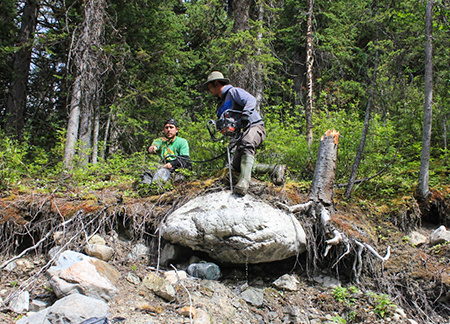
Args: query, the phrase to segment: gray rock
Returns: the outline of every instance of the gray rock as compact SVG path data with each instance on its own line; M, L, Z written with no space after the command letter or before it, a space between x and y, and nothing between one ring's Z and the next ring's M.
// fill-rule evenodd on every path
M46 317L53 323L57 323L63 319L65 320L65 323L79 323L91 317L103 317L108 315L109 311L109 306L104 302L98 299L78 294L73 294L55 302L50 309Z
M141 280L138 276L133 273L129 272L127 274L126 280L131 283L135 285L136 285L140 284Z
M292 291L297 291L299 282L295 276L287 274L286 274L276 280L273 284L276 288L281 289Z
M261 307L263 305L264 299L264 291L261 289L256 288L252 287L250 287L241 293L241 297L248 303L252 305L257 307Z
M44 309L48 306L48 303L43 301L34 299L34 300L31 301L30 306L30 311L33 312L38 312Z
M36 313L31 314L18 320L15 324L52 324L47 318L47 313L48 315L49 308L47 308L43 310Z
M333 288L341 286L340 282L337 279L327 276L320 275L315 277L314 276L313 280L321 284L326 287L331 288Z
M24 313L28 311L30 307L30 303L29 299L30 295L28 291L22 291L10 301L9 305L9 309L10 309L14 312L20 314Z
M147 261L149 258L150 250L146 245L139 243L134 246L128 256L128 259L132 261L137 260L142 260Z
M430 236L430 244L433 245L441 244L443 243L450 242L450 231L448 231L444 225L442 225L433 232Z
M258 263L282 260L306 251L306 238L302 227L294 215L272 207L268 204L249 195L238 197L229 192L222 191L205 195L192 200L172 213L160 227L163 238L174 244L178 244L208 253L214 259L229 263Z
M77 324L82 322L87 319L94 317L103 317L108 315L109 311L109 306L104 302L98 299L93 298L78 294L72 294L55 302L52 306L41 311L21 319L16 324L49 324L54 323Z
M115 286L120 274L114 267L103 261L72 251L64 251L58 258L55 265L48 269L47 274L50 284L58 298L75 293L80 293L92 297L108 301L118 292Z

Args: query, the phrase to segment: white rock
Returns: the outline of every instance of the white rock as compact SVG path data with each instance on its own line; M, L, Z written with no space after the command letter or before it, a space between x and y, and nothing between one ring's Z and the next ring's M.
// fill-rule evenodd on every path
M172 213L160 227L162 237L174 244L178 244L208 253L211 257L223 262L236 263L258 263L282 260L306 251L306 239L305 234L300 224L293 214L275 208L264 202L249 195L238 197L229 192L223 191L205 195L192 200Z
M30 295L28 291L22 291L10 301L9 305L9 309L10 309L14 312L19 314L24 313L28 311L30 306L30 302L29 299Z
M446 227L443 225L442 225L433 232L430 236L430 244L433 245L441 244L446 242L450 242L450 231L447 231Z
M285 274L279 278L273 283L276 288L283 289L293 291L297 291L299 282L295 276L287 274Z

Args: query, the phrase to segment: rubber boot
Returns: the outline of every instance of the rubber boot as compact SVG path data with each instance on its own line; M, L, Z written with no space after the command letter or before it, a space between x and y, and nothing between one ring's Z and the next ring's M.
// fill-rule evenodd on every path
M244 196L247 194L251 177L252 168L255 160L254 156L246 154L244 154L241 158L241 169L239 177L238 182L234 188L234 193Z
M274 184L279 185L280 185L284 184L285 180L286 169L287 169L286 165L281 165L275 164L277 165L269 164L255 164L254 170L256 173L263 174L270 174L272 180Z

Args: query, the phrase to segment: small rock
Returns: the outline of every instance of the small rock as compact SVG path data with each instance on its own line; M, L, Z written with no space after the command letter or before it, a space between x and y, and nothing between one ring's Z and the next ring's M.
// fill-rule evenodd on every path
M127 274L126 280L131 283L135 285L136 285L140 284L141 280L138 276L133 273L129 272Z
M401 316L401 318L407 318L407 316L405 312L402 308L397 307L395 310L395 313Z
M442 225L433 232L430 236L430 244L433 245L441 244L446 242L450 242L450 231L447 231L446 227L443 225Z
M396 313L392 315L392 319L396 322L401 320L402 318L400 314Z
M177 271L171 270L164 272L164 274L165 278L172 284L174 285L175 284L180 280L180 281L186 279L187 277L187 273L184 271Z
M295 276L287 274L285 274L279 278L275 281L273 283L276 288L283 289L291 291L297 291L299 282Z
M321 275L314 277L313 280L329 288L334 288L340 286L340 282L336 279L328 276L324 276Z
M420 246L426 243L427 241L427 237L418 232L414 231L415 232L411 232L409 236L410 236L410 243L415 246Z
M43 301L34 299L34 300L31 301L30 306L30 311L33 312L38 312L44 309L48 306L48 303L47 303Z
M146 287L158 296L159 296L166 300L170 301L174 301L176 297L176 292L174 288L169 281L153 272L152 272L146 276L143 281L144 286Z
M241 293L241 297L248 303L252 305L257 307L261 307L263 305L264 299L264 293L262 289L254 288L255 287L250 287Z
M132 248L132 251L128 254L128 259L133 260L141 260L148 261L150 252L150 249L146 246L144 244L140 244L140 243L136 245Z
M10 301L9 305L9 309L10 309L14 312L20 314L24 313L28 311L30 307L29 297L30 295L28 291L25 291L21 292Z
M336 279L325 275L323 285L326 287L331 288L340 287L341 285L339 281L339 280Z
M195 312L194 320L194 324L209 324L211 323L211 319L208 313L201 309L197 309Z
M53 233L53 238L54 242L58 245L61 245L62 243L62 241L64 237L64 232L62 231L57 231Z
M104 245L96 244L87 244L85 248L85 253L90 256L94 257L106 262L110 260L111 260L114 255L114 249L103 244Z
M106 241L99 235L95 234L89 240L89 244L96 245L106 245Z
M5 267L4 269L8 271L13 271L17 266L15 261L11 261L13 262L8 263Z
M177 311L179 314L187 317L194 317L196 312L195 309L189 306L185 306L187 307L183 307Z
M16 266L21 270L27 272L33 270L35 266L34 265L30 260L24 258L20 258L16 260L15 259Z

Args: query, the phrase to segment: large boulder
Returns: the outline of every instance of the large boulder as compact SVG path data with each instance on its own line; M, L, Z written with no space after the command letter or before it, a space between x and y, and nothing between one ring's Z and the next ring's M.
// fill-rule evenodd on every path
M222 191L198 197L190 201L169 215L160 228L162 237L174 244L178 244L189 247L194 250L206 252L213 258L223 263L258 263L282 260L306 251L306 238L302 227L293 214L275 208L268 204L249 195L240 198L229 192Z

